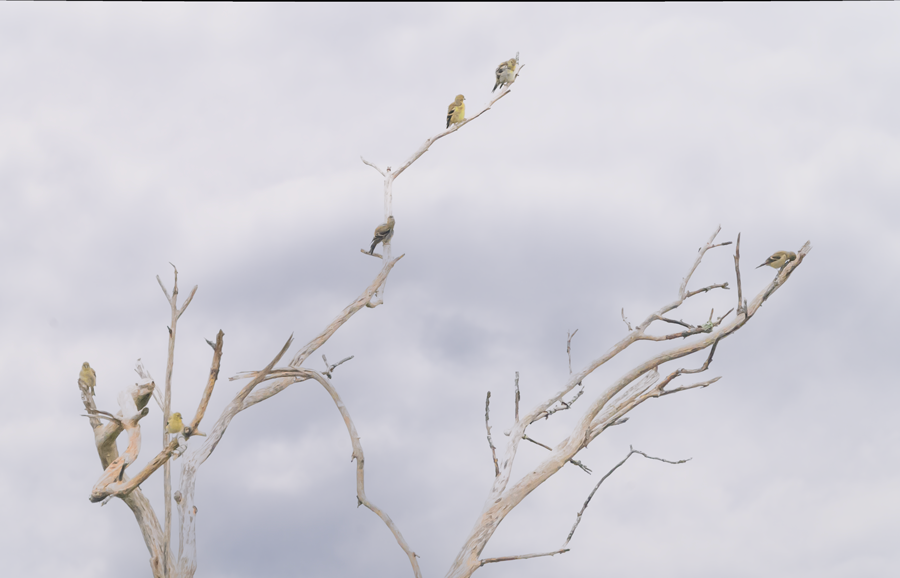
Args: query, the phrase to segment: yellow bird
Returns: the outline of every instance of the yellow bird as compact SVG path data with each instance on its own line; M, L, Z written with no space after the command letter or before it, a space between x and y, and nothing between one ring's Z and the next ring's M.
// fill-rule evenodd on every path
M89 362L84 362L79 376L79 381L83 383L90 391L90 393L93 397L96 383L96 373L94 369L90 367Z
M793 252L777 251L770 256L765 262L757 267L755 268L759 268L767 265L778 270L787 264L787 263L796 259L797 255Z
M183 432L184 426L182 419L182 415L178 412L174 412L169 419L166 427L166 431L171 434L178 434Z
M454 101L448 108L446 129L452 124L457 124L461 122L465 119L465 111L464 96L460 94L456 96Z
M515 80L515 71L518 64L514 58L502 63L501 63L495 71L496 81L492 93L499 87L502 89L502 87L511 85Z
M388 217L387 222L376 227L369 254L373 254L375 248L378 243L384 243L390 241L394 233L395 219L392 215Z

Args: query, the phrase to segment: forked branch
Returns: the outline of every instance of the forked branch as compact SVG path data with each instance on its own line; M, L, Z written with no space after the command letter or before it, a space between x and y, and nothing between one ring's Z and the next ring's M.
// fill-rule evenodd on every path
M675 465L685 463L691 459L691 458L676 461L672 461L652 456L638 450L634 450L631 446L629 453L617 464L600 479L588 496L581 509L576 515L576 519L563 545L563 548L568 545L574 534L580 522L585 511L594 495L602 483L620 467L634 454L639 454L648 459L656 460Z

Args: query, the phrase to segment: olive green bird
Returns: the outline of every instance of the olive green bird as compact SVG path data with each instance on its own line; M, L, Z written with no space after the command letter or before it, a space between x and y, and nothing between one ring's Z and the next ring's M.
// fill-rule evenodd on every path
M182 419L182 415L178 412L174 412L169 419L166 427L166 431L170 434L179 434L183 432L184 426Z
M388 217L387 222L376 227L369 254L372 255L377 244L389 242L393 235L395 223L395 219L392 215Z
M766 265L779 270L789 262L795 260L798 256L793 252L777 251L770 256L765 262L757 267L755 268L759 268Z
M518 64L514 58L502 63L501 63L495 71L496 81L492 92L496 91L498 87L502 89L505 86L511 85L515 80L515 71Z
M88 362L84 362L79 376L79 382L81 382L90 390L90 395L94 396L94 390L96 383L96 374L95 369L91 368Z
M465 111L464 96L460 94L456 96L454 102L450 104L448 108L446 129L452 124L457 124L461 122L465 119Z

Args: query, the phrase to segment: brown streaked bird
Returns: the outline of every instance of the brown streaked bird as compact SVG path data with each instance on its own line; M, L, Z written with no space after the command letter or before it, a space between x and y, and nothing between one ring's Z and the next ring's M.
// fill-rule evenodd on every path
M84 383L84 384L89 390L91 395L93 396L96 383L96 373L94 369L90 367L89 362L84 362L79 376L79 381Z
M501 90L504 86L510 86L515 80L515 72L517 65L516 59L512 58L507 61L500 64L495 72L496 80L492 93L500 86Z
M789 262L795 260L798 256L793 252L777 251L770 256L765 262L757 267L755 268L759 268L763 266L769 266L776 269L780 269Z
M370 249L369 254L372 255L377 244L388 242L393 237L395 223L395 219L392 214L388 218L387 222L378 226L375 230L374 237Z
M447 120L446 129L452 124L456 124L462 122L465 118L465 111L464 96L461 94L456 96L455 101L448 106Z

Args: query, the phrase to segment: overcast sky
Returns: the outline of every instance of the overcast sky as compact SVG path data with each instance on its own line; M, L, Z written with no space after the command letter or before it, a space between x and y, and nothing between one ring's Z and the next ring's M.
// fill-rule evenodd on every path
M225 331L222 377L264 366L292 332L299 348L374 279L381 262L359 254L382 219L382 178L359 160L396 166L443 126L447 104L463 92L470 113L488 102L495 65L519 52L525 68L511 93L481 118L439 142L394 183L395 253L407 253L390 275L385 306L360 311L307 365L355 355L334 377L363 439L369 498L393 516L430 578L443 576L480 511L494 475L483 423L485 392L491 389L495 441L511 425L513 376L520 371L523 403L528 408L559 389L568 373L564 341L573 329L573 366L584 365L626 334L620 310L636 321L671 300L703 241L721 224L723 242L741 233L745 293L757 294L775 271L751 268L776 250L797 250L809 239L814 249L793 276L744 328L721 344L708 376L724 376L715 386L647 402L578 456L595 474L567 467L526 499L501 526L483 555L500 556L558 549L591 487L633 446L652 455L693 461L677 466L633 458L600 487L565 556L487 565L478 577L868 578L900 575L900 395L895 371L900 273L900 9L892 5L309 6L291 5L2 5L0 17L0 359L6 392L0 441L0 557L9 576L95 578L150 575L148 555L131 511L118 499L102 508L86 499L101 470L75 381L83 360L97 368L97 405L115 412L117 391L134 382L137 357L159 380L164 375L169 310L154 276L172 286L171 261L180 271L181 293L200 287L178 327L172 409L193 415L210 365L209 339ZM378 517L356 505L350 443L339 414L320 386L306 381L239 415L198 477L198 578L412 576L408 561ZM530 435L552 446L607 383L660 348L640 343L589 379L583 405L530 428ZM690 287L734 280L731 247L710 251ZM734 290L699 296L677 316L694 323L734 305ZM140 465L159 450L161 412L151 404ZM222 378L207 415L211 424L239 386ZM545 450L522 446L513 475L529 472ZM162 477L159 472L142 486L161 516Z

